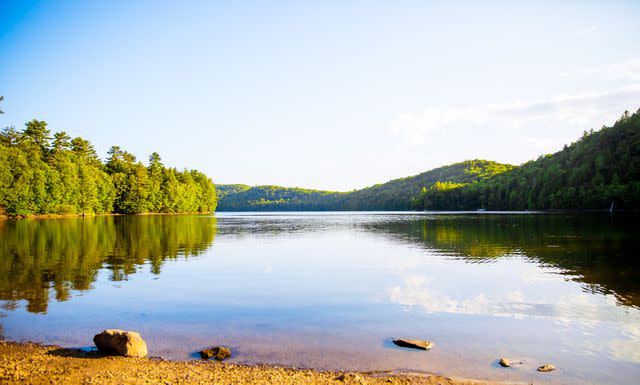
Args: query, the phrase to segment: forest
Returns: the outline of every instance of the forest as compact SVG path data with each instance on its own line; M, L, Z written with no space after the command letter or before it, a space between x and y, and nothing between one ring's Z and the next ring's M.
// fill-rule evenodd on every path
M543 156L511 170L477 182L456 185L446 184L436 184L425 187L420 195L414 202L414 209L439 210L475 210L480 208L490 210L592 210L619 209L636 210L640 208L640 110L631 115L627 110L613 126L594 131L584 132L581 138L554 154Z
M179 170L164 166L159 155L153 152L146 166L133 155L117 146L110 147L106 161L101 161L91 143L80 137L72 138L64 131L51 134L45 121L31 120L21 132L12 127L4 128L0 134L0 215L19 216L58 214L83 215L120 213L125 214L158 213L209 213L215 210L217 203L216 191L213 182L204 174L196 170Z

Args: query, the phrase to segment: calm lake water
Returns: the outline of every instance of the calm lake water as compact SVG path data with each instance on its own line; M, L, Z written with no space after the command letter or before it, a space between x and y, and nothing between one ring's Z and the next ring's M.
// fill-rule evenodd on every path
M231 361L346 370L394 370L441 373L460 377L541 382L637 384L640 378L640 225L636 216L542 214L290 213L219 213L215 216L123 216L80 219L0 220L0 331L7 339L36 341L72 347L91 346L93 334L110 327L141 331L152 355L176 359L192 359L201 348L215 344L231 345L235 353ZM392 337L432 339L436 347L427 352L396 348L389 342ZM525 364L507 370L496 365L500 357L526 360ZM553 363L560 369L550 374L538 374L534 368L545 363Z

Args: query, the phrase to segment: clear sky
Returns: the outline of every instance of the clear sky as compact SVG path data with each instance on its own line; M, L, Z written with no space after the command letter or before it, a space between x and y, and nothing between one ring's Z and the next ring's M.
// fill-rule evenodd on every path
M582 131L612 123L626 109L640 108L640 2L632 1L433 2L425 1L200 1L0 1L0 95L5 95L0 125L21 127L32 118L46 120L53 131L63 130L92 141L102 157L111 145L120 145L145 162L152 151L159 151L166 165L203 170L217 183L274 184L338 190L354 189L466 159L481 158L517 164L556 150L579 137Z

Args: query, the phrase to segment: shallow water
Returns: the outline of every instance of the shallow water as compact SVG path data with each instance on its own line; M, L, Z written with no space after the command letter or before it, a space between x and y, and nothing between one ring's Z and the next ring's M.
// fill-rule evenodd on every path
M325 369L425 371L470 378L542 382L636 384L640 375L640 274L636 243L640 238L639 217L627 216L511 213L426 214L402 213L220 213L215 216L140 216L0 221L0 331L8 339L38 341L72 347L89 346L94 333L106 328L139 330L148 343L150 354L176 359L191 359L199 349L216 343L233 347L233 362L268 363ZM433 340L436 347L427 352L396 348L390 341L392 337L421 338ZM500 356L524 360L525 364L507 370L496 365ZM538 374L534 368L548 362L560 368L551 374Z

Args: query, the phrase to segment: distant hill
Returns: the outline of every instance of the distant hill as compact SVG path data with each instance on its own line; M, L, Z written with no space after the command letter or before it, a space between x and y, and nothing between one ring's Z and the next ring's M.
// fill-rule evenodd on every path
M626 113L611 127L604 127L600 130L585 132L580 139L554 154L543 156L518 167L485 160L471 160L438 168L416 175L387 182L351 192L337 192L272 186L218 185L219 211L294 210L473 210L481 209L496 210L606 210L613 204L614 209L640 209L640 110L633 114Z
M485 160L472 160L442 167L413 176L398 179L351 192L339 192L275 186L257 186L251 187L244 185L217 185L218 193L218 211L247 211L326 210L407 210L417 206L415 202L424 187L430 186L438 182L457 184L473 183L512 169L515 167Z
M604 127L598 131L585 132L580 139L554 154L541 157L514 169L474 183L465 185L434 185L424 190L420 197L414 201L413 209L442 210L473 210L480 208L495 210L545 210L562 209L573 210L606 209L611 207L636 210L640 209L640 110L631 115L627 112L611 127Z
M333 210L339 197L346 193L288 187L274 186L270 185L249 187L244 185L218 185L219 202L218 211L305 211Z

